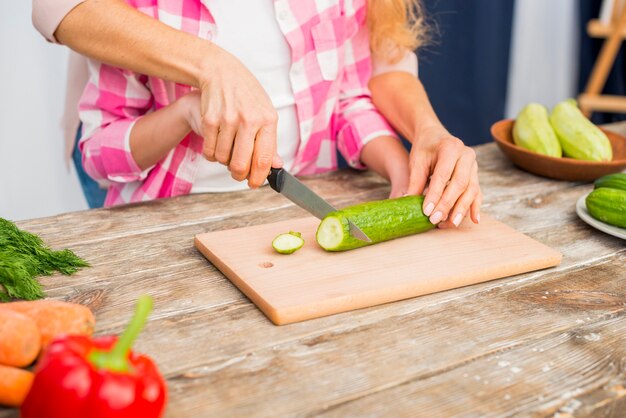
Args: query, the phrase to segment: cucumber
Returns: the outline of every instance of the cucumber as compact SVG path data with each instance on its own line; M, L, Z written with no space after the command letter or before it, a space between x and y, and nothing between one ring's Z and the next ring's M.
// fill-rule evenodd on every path
M593 191L587 196L586 201L587 210L591 216L605 223L622 228L626 228L626 191L617 189L607 188L598 188Z
M288 233L284 233L276 236L272 242L272 246L278 253L283 254L292 254L303 246L305 242L300 233L291 231Z
M531 103L524 107L517 117L513 130L513 135L515 144L536 153L558 158L562 157L562 149L555 132L550 124L548 112L546 107L535 103Z
M550 116L550 122L555 131L560 142L565 156L580 160L597 161L611 161L613 157L612 148L611 144L607 136L601 130L582 114L575 100L570 99L556 105Z
M322 221L317 230L316 239L319 245L326 251L345 251L393 239L427 231L435 227L423 213L422 208L425 196L406 196L404 197L360 204L329 213ZM359 227L372 241L371 243L365 242L351 236L349 230L349 220Z
M626 190L626 173L615 173L617 174L612 174L604 176L598 179L594 182L594 186L596 189L601 188L611 188L615 189Z

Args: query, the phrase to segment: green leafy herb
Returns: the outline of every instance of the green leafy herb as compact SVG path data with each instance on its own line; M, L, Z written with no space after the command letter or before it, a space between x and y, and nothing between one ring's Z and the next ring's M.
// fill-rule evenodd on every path
M40 237L28 232L20 230L15 224L0 217L0 301L7 301L13 299L19 299L32 300L44 297L43 289L35 277L43 275L50 275L57 271L67 276L77 272L80 268L89 266L89 264L69 250L54 251L44 244Z

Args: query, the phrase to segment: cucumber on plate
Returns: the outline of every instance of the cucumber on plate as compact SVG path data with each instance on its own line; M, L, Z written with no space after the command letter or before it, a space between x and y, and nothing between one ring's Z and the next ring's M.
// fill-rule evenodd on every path
M626 173L616 173L601 177L594 182L594 190L586 197L586 206L589 213L592 217L605 223L622 228L626 228Z
M586 198L586 206L589 213L592 217L605 223L622 228L626 228L626 190L604 187L600 187L592 191Z
M597 179L594 183L594 189L603 188L609 188L622 190L626 190L626 173L616 173L614 174L607 175Z
M424 196L407 196L399 198L365 203L345 208L328 214L319 225L316 236L317 243L326 251L344 251L427 231L435 227L424 214L422 210ZM365 242L351 236L349 229L349 220L356 225L371 239L371 243Z

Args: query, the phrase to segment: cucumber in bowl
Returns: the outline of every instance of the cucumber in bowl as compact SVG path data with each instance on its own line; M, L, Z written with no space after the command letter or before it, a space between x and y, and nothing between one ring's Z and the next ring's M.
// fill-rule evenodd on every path
M406 196L399 198L365 203L345 208L328 214L319 225L316 236L317 243L325 250L334 252L350 250L377 243L428 231L436 227L422 211L424 196ZM358 226L372 241L371 243L362 241L350 235L349 226L349 220Z

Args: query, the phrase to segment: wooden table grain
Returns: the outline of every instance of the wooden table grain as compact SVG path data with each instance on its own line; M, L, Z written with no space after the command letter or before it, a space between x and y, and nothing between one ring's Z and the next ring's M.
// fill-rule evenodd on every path
M563 253L563 263L556 268L281 327L275 326L193 247L194 234L303 216L303 211L269 189L228 194L197 195L108 209L72 213L20 222L19 226L41 235L52 247L71 248L94 265L71 278L58 275L41 279L49 297L88 305L97 316L97 334L121 333L138 296L147 292L155 298L155 309L135 349L153 356L167 380L170 397L166 417L454 417L556 416L561 417L626 417L626 242L590 228L575 215L575 200L592 188L590 184L554 181L530 175L513 167L492 144L477 147L485 212ZM380 178L368 173L337 172L304 181L337 206L386 197L389 188ZM17 411L3 409L0 417L17 417Z

